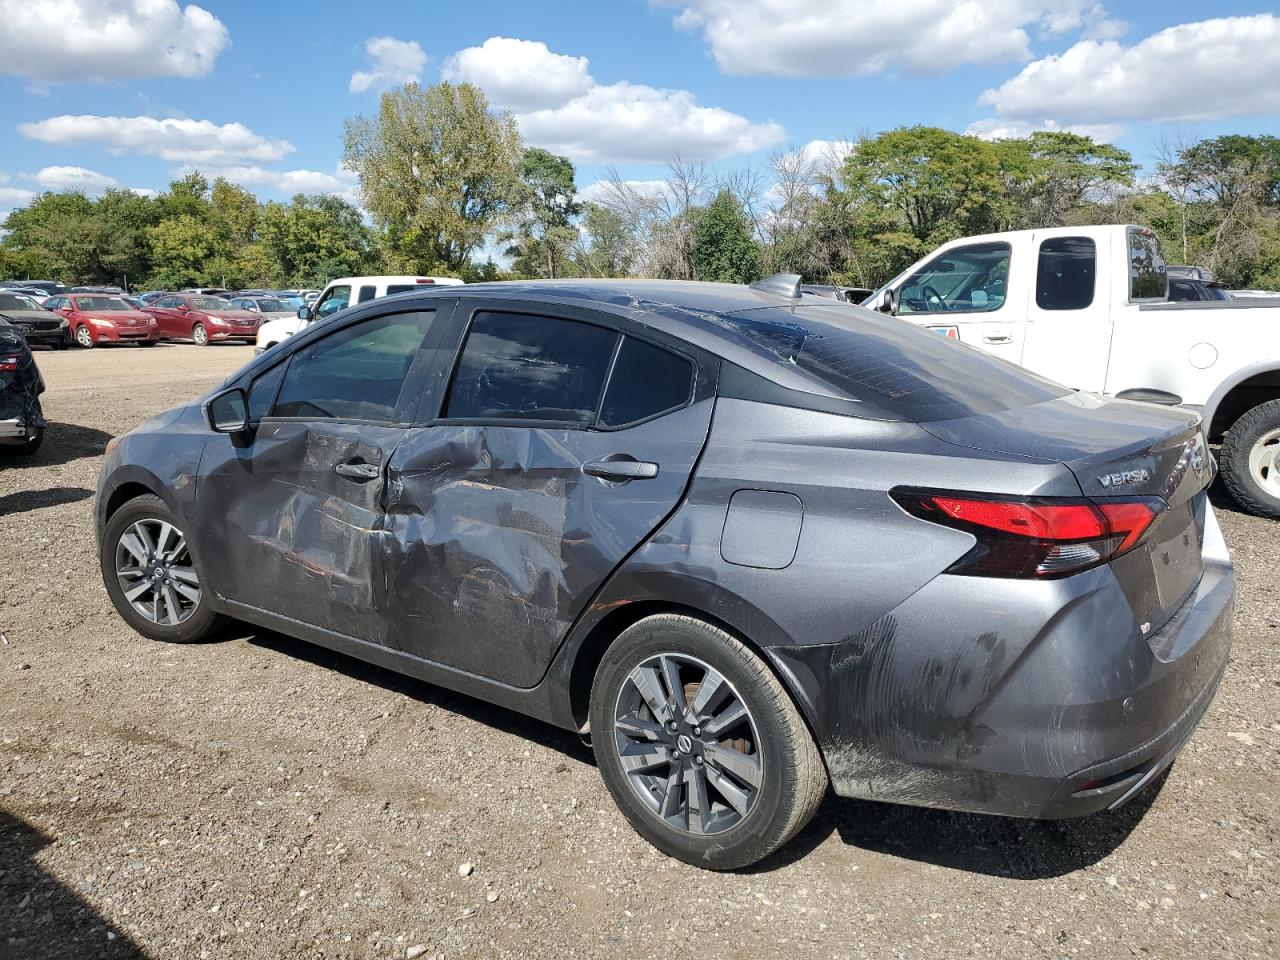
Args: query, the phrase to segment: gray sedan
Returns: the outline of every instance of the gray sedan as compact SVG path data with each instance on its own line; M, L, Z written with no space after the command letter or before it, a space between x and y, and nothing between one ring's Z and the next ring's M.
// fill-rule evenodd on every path
M783 276L750 287L653 281L578 281L437 288L369 302L312 325L251 363L202 400L161 415L111 443L95 503L102 575L115 609L138 632L160 641L199 641L234 617L497 703L590 737L606 787L636 830L665 853L713 870L743 867L777 850L811 818L829 785L838 795L1023 817L1076 817L1124 804L1169 766L1212 700L1230 652L1233 570L1206 492L1215 472L1197 418L1181 411L1078 393L895 318L799 292L799 277Z

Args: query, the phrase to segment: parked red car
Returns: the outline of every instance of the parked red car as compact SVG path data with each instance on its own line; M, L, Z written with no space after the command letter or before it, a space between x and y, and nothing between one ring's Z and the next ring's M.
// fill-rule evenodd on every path
M227 300L215 296L175 294L157 298L144 306L144 311L156 319L162 340L188 339L203 347L214 341L234 340L255 341L259 323L258 314L235 307Z
M145 312L135 309L118 296L99 294L65 294L52 297L44 303L44 308L67 318L70 335L79 346L88 347L107 342L137 342L144 346L153 346L159 339L156 321Z

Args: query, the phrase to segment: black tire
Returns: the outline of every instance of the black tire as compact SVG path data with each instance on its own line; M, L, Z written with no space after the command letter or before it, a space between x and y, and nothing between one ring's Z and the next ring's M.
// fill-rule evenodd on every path
M766 664L744 644L726 632L696 618L672 613L646 617L623 632L606 652L594 678L590 709L590 725L596 758L603 779L619 808L637 832L663 853L704 869L729 870L749 866L776 851L809 822L824 796L828 780L823 761L792 699ZM677 826L658 809L663 800L642 799L644 775L626 772L618 741L634 735L617 728L617 714L624 711L632 672L665 655L677 661L686 672L677 674L685 704L692 705L702 684L691 687L687 670L695 661L719 674L749 715L733 741L710 737L708 751L737 742L744 755L759 758L759 781L745 812L734 811L709 776L723 777L725 770L709 751L705 761L698 755L700 741L692 740L693 757L683 744L666 750L668 767L655 766L654 778L667 778L689 805L692 788L675 771L678 763L687 771L694 762L702 772L703 792L711 782L711 799L703 798L702 808L714 807L718 795L722 812L737 821L716 832L698 833L689 829L693 813L674 814L673 819L684 818L685 826ZM678 728L691 734L698 730L682 721ZM755 743L744 742L744 732L757 739ZM663 690L674 685L664 679ZM691 740L683 735L672 742Z
M67 340L63 339L63 340L54 341L51 345L52 349L59 351L67 349L69 345Z
M210 342L206 329L202 323L197 322L193 325L192 332L192 338L197 346L208 346Z
M17 458L33 456L41 447L44 441L46 429L42 427L37 429L36 435L20 443L5 442L0 444L0 457L9 458Z
M1280 440L1266 436L1280 431L1280 398L1261 404L1244 413L1228 430L1220 450L1220 460L1222 479L1230 494L1244 510L1258 516L1280 520L1280 495L1267 489L1264 483L1270 480L1272 467L1265 468L1265 480L1256 476L1250 466L1250 458L1259 444L1269 439L1268 445L1276 445L1276 453L1280 455ZM1280 491L1280 474L1275 479Z
M154 347L158 341L154 340L148 340L146 341L138 341L138 345L141 347Z
M201 587L199 600L186 618L173 625L158 623L142 615L126 597L116 570L116 552L122 536L138 521L159 521L177 526L176 520L166 504L156 495L144 495L129 501L118 509L107 522L100 546L100 568L107 592L118 613L137 632L150 639L164 642L189 643L206 639L218 629L224 619L213 610L209 589ZM188 544L188 556L202 586L206 582L203 571Z

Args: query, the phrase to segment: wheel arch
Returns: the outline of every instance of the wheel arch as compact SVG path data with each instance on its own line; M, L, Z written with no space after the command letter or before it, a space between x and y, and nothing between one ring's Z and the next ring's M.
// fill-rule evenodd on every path
M1280 398L1280 362L1272 360L1256 363L1238 370L1220 384L1202 408L1202 413L1210 441L1218 441L1244 412L1269 400Z

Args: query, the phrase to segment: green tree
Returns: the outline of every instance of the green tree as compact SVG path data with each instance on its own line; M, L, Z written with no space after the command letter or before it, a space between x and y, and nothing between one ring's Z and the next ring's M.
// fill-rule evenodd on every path
M1001 166L1010 219L1006 226L1010 228L1033 228L1065 225L1080 207L1106 187L1131 187L1137 167L1128 152L1109 144L1098 144L1089 137L1064 131L1036 131L1026 138L1002 140L994 144Z
M149 284L158 289L179 289L187 286L202 285L211 280L221 284L222 277L209 277L209 265L218 252L218 242L205 221L189 213L185 213L163 220L145 230L152 260L152 271Z
M274 275L291 284L308 285L322 284L335 276L359 274L372 267L372 237L362 222L359 210L341 198L326 195L308 196L299 194L289 204L269 203L263 209L258 224L260 251L253 252L263 262L277 266Z
M377 226L386 232L389 252L400 269L458 273L508 214L518 197L519 134L511 114L490 112L484 95L475 85L441 83L425 88L412 83L382 94L378 116L349 118L344 125L344 163L357 173L364 205Z
M698 212L694 228L693 260L697 278L701 280L735 283L746 283L759 279L761 261L760 248L752 233L751 227L738 201L729 190L720 190L707 206Z
M218 177L214 182L210 191L209 201L215 226L228 244L237 250L255 240L256 227L259 205L256 197L244 188Z
M555 278L563 274L565 254L579 236L571 220L582 212L576 197L575 170L569 159L539 148L528 148L523 151L519 168L520 186L517 204L517 229L504 238L510 241L507 251L516 272L528 276Z
M583 225L584 237L580 237L574 249L574 260L577 272L587 277L625 277L631 272L635 259L635 241L622 215L613 209L588 202L584 208Z

